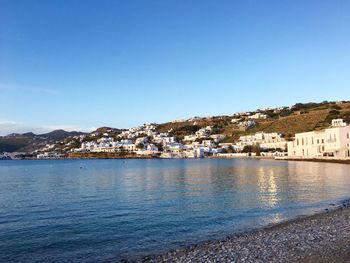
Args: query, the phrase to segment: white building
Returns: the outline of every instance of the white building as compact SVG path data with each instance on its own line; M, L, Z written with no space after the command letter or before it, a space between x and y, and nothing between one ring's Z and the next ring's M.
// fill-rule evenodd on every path
M149 144L143 149L138 150L137 149L136 154L141 155L153 155L159 153L158 148L153 144Z
M343 127L347 126L346 121L345 123L343 119L333 119L332 122L332 126L335 127Z
M60 153L54 152L44 152L46 153L42 153L37 155L37 159L57 159L65 157L63 156L65 155Z
M231 121L231 123L238 123L240 120L240 118L233 118Z
M184 137L183 141L194 141L198 138L197 135L188 135L184 136Z
M199 129L195 134L196 134L197 138L204 138L209 136L212 130L213 129L209 126L207 126L207 127Z
M309 132L299 133L295 135L295 140L288 143L288 157L310 158L314 158L326 156L331 156L341 158L350 158L350 126L348 125L344 126L344 122L338 119L332 121L332 127L319 131L313 131Z
M259 112L257 113L255 113L255 114L248 117L250 119L266 119L267 117L267 115Z
M146 137L140 137L142 138L138 138L135 140L135 144L137 145L143 143L141 144L146 144L148 142L148 138Z
M236 145L238 149L239 148L242 150L244 146L248 146L259 145L261 149L269 150L274 149L279 149L286 150L287 148L287 143L285 139L283 138L281 134L277 133L268 133L260 132L253 135L240 136L239 141Z
M238 126L248 128L253 127L257 124L256 123L255 121L250 121L251 120L247 121L243 121L238 123Z
M215 142L212 140L202 140L202 144L203 146L207 146L211 147L215 146Z
M225 139L226 137L226 135L224 134L212 134L214 135L210 135L210 138L214 139L214 141L218 143L219 142Z

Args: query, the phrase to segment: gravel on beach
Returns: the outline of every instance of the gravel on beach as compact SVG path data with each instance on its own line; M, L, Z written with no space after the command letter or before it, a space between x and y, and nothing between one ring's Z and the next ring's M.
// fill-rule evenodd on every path
M320 263L327 262L350 262L350 205L345 203L335 209L326 210L322 213L294 220L250 233L231 237L220 241L210 241L182 249L175 250L162 255L152 256L144 258L139 262L250 262L305 262L303 263L316 262Z

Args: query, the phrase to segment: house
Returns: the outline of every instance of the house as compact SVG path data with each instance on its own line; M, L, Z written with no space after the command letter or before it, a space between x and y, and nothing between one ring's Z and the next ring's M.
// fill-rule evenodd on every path
M286 140L282 137L282 134L276 133L269 133L259 132L253 135L240 136L239 141L236 145L241 150L245 147L243 146L248 146L259 145L260 148L266 150L278 149L285 150L287 149L287 144Z
M135 151L136 149L136 148L135 144L131 143L132 144L124 144L122 145L122 149L126 151Z
M169 151L174 152L180 152L184 149L184 145L180 143L172 143L168 145L167 144L167 149L168 147Z
M207 137L211 134L212 128L209 126L207 126L207 127L199 129L195 134L196 134L197 138L203 138Z
M248 121L243 121L238 123L238 127L239 126L247 128L253 127L257 124L256 123L255 121L250 121L250 120Z
M148 144L146 148L147 151L158 152L158 147L153 144Z
M121 140L121 143L125 145L132 144L133 144L133 141L130 139L125 139Z
M183 152L185 157L188 158L203 158L204 156L204 151L200 148L195 148L197 149L187 150L184 152Z
M137 149L136 154L141 155L153 155L158 153L158 147L157 147L153 144L148 144L145 148L145 149L138 150Z
M215 142L212 140L202 140L202 145L204 146L208 146L212 147L215 146Z
M226 137L226 135L224 134L212 134L214 135L210 135L210 139L211 137L214 141L215 142L217 143L225 139Z
M300 133L296 133L294 141L288 143L288 157L309 158L314 158L326 156L330 156L340 158L350 158L350 126L345 124L345 127L343 121L339 119L332 121L332 126L324 130Z
M135 143L136 145L141 144L146 144L148 142L148 138L146 137L139 137L141 138L137 138L135 141Z
M194 141L198 138L197 135L188 135L184 136L184 137L183 141Z
M347 125L346 121L345 123L343 119L333 119L332 122L331 121L333 127L343 127L347 126Z
M37 155L37 159L59 159L64 157L66 155L56 152L44 152L46 153L39 154Z
M248 117L250 119L266 119L267 117L267 115L259 112L257 113L255 113L255 114Z

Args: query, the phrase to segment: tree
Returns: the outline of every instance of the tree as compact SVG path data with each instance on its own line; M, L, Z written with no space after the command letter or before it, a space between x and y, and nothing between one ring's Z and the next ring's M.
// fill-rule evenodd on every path
M260 156L261 152L260 150L260 146L258 145L250 146L252 145L248 145L244 146L244 147L242 151L244 153L254 153L257 155L255 156Z
M251 153L253 150L253 146L249 145L247 145L243 147L242 152L245 153Z
M154 144L158 149L158 151L163 151L164 149L163 150L163 145L160 143L154 143Z
M223 148L221 151L221 153L225 153L223 154L228 153L228 150L225 148Z
M227 151L229 153L234 153L234 149L232 145L229 145Z
M261 155L260 146L259 144L255 145L253 147L253 152L255 152L256 156L260 156Z
M334 104L336 105L332 105L331 108L333 110L341 110L342 108L338 105Z
M144 149L144 144L142 143L140 143L136 145L136 148L139 149Z

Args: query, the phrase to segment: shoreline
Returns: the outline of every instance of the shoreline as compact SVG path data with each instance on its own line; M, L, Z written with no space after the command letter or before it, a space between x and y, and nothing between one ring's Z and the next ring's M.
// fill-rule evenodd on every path
M75 157L53 158L34 158L12 159L0 159L0 161L5 160L3 161L24 160L37 160L41 161L50 160L106 160L110 159L113 160L117 159L136 160L148 159L149 160L175 160L180 159L184 160L215 159L255 159L264 160L287 161L293 161L312 162L327 163L350 164L350 159L329 159L307 158L293 158L277 157L277 158L266 156L253 156L219 157L213 156L202 158L162 158L154 156L141 156L109 157L104 157Z
M301 262L306 263L317 262L321 263L332 262L350 262L350 199L337 204L331 204L332 208L327 208L323 211L309 216L300 216L296 218L262 228L231 236L221 240L214 240L202 242L182 248L174 250L158 255L150 255L135 261L144 263L159 262L246 262L252 263L259 262Z
M330 159L312 158L275 158L275 160L280 161L295 161L312 162L330 163L350 164L350 159Z

